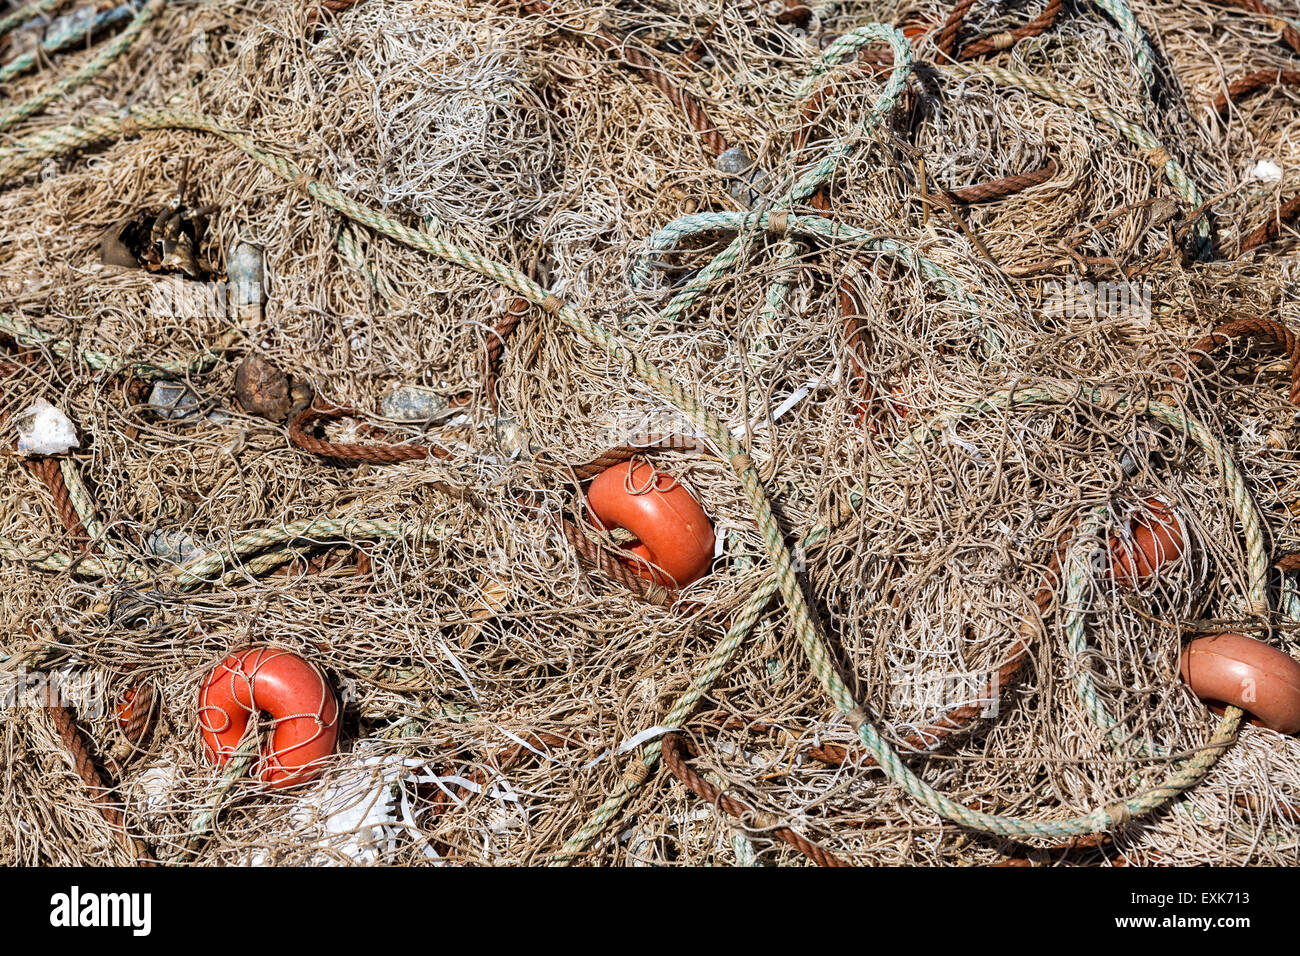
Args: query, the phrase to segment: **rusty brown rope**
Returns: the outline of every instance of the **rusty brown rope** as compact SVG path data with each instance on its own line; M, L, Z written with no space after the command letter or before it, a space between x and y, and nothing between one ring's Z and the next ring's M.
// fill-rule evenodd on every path
M562 533L584 564L601 572L648 602L662 606L670 602L673 593L636 573L631 566L598 542L587 537L576 524L566 519L561 519Z
M307 15L308 23L317 23L325 14L336 15L364 1L365 0L317 0Z
M1056 22L1063 5L1063 0L1049 0L1042 13L1025 25L978 39L957 50L957 39L967 16L974 5L975 0L959 0L940 30L936 42L941 52L951 59L968 60L1007 50L1022 40L1042 34Z
M707 150L715 156L727 151L728 143L701 103L687 92L669 74L663 65L647 51L620 37L606 26L597 23L587 32L580 33L604 52L638 71L676 106L692 125ZM545 0L532 0L523 4L523 9L530 14L543 16L556 10L557 5Z
M66 707L51 699L47 701L46 710L75 768L97 808L118 842L138 865L154 865L145 847L126 830L121 811L114 803L72 714ZM57 459L43 457L26 460L27 468L45 484L50 492L60 519L83 551L91 551L88 534L74 508Z
M311 428L318 422L346 417L360 417L360 412L351 408L329 404L321 405L319 397L312 405L298 413L289 423L288 432L292 442L304 450L327 458L385 464L436 457L449 458L450 452L438 446L344 443L333 442L317 437Z
M975 204L1004 198L1050 180L1058 173L1058 166L1054 160L1050 160L1047 164L1039 169L948 191L947 195L954 201L964 204Z
M1274 562L1274 567L1279 570L1285 572L1289 572L1300 571L1300 552L1289 552L1277 558Z
M1235 338L1255 338L1264 340L1279 346L1286 355L1291 368L1291 383L1287 399L1293 404L1300 405L1300 345L1295 334L1284 324L1273 320L1260 318L1234 320L1218 327L1191 347L1189 357L1191 365L1200 365ZM1179 362L1170 369L1172 379L1180 380L1186 376L1188 365Z
M1240 252L1244 254L1279 238L1283 224L1291 222L1300 216L1300 194L1279 206L1274 214L1270 219L1247 236L1242 242Z
M611 448L592 460L578 465L567 466L553 466L572 473L579 481L587 481L608 469L636 458L658 452L703 452L707 447L692 436L674 435L650 437L643 445L622 445Z
M676 733L668 733L662 739L662 755L666 766L684 785L713 806L720 808L746 825L761 829L764 833L789 844L821 867L848 867L848 863L804 837L796 831L755 811L696 774L688 765L688 745L684 737Z
M495 326L487 338L485 350L484 382L488 401L495 410L497 406L496 389L500 364L506 343L529 310L529 303L523 298L515 297L510 302L505 313Z
M130 855L138 866L155 866L144 846L127 831L121 811L112 801L110 792L99 773L88 747L68 709L52 701L45 707L75 768L100 813L108 824L118 842Z
M1230 83L1225 92L1219 94L1214 101L1215 111L1222 115L1230 103L1235 103L1259 91L1279 85L1300 87L1300 71L1291 71L1280 69L1267 69L1252 72Z
M1257 14L1274 21L1280 30L1281 38L1296 54L1300 56L1300 31L1281 18L1269 5L1260 0L1216 0L1219 4L1235 7L1244 11Z
M932 750L952 734L969 729L984 713L985 705L979 701L957 707L945 713L939 720L902 740L903 745L922 752ZM1061 563L1069 542L1068 535L1054 549L1042 582L1034 597L1034 602L1040 615L1045 614L1053 602L1060 580ZM1030 645L1022 638L1012 654L997 670L994 677L982 692L981 697L991 698L1012 682L1028 657ZM809 757L834 766L844 765L854 758L860 761L859 766L870 766L876 762L873 756L864 752L860 753L835 744L827 744L807 749L804 753Z

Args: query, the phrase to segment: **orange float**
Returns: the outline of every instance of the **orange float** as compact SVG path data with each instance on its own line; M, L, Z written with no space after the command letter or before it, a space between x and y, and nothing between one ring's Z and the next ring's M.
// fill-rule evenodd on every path
M141 744L149 734L156 702L156 697L151 685L137 684L127 688L119 698L115 708L115 717L120 730L127 740L134 744Z
M1180 662L1180 675L1196 695L1209 703L1232 704L1255 716L1261 725L1285 734L1300 734L1300 663L1284 652L1263 642L1238 633L1222 633L1192 640L1183 650Z
M285 788L311 780L323 770L323 762L334 750L338 734L339 709L336 697L319 670L295 653L268 647L254 647L232 653L208 676L199 693L199 720L206 756L221 766L234 754L255 711L270 715L274 728L269 744L263 747L259 778L274 787Z
M1143 500L1144 510L1130 520L1127 534L1110 538L1109 542L1110 574L1115 581L1127 587L1137 587L1145 584L1158 575L1161 570L1176 561L1185 551L1187 543L1183 527L1171 505L1162 499L1153 497Z
M711 523L699 504L676 479L645 462L630 462L607 469L593 480L588 490L587 501L595 523L603 529L621 527L631 532L639 540L626 548L654 567L638 561L632 565L637 574L665 587L682 588L707 574L714 555L715 539Z

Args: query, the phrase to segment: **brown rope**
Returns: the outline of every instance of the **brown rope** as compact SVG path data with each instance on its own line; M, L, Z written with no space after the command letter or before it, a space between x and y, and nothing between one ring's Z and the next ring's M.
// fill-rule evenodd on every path
M1300 32L1285 21L1267 4L1260 0L1216 0L1221 4L1238 8L1247 12L1254 13L1277 22L1281 27L1281 38L1296 54L1300 56Z
M1022 26L1000 33L987 36L974 41L957 51L957 39L967 16L974 5L975 0L959 0L950 13L940 31L936 41L941 52L951 59L970 60L1008 49L1022 40L1042 34L1056 22L1063 5L1063 0L1050 0L1044 10L1036 18Z
M745 823L752 821L762 826L764 832L790 845L820 866L831 867L846 867L850 865L804 837L794 830L782 824L769 827L755 820L755 812L743 803L733 798L698 775L686 764L688 743L679 733L669 733L662 738L662 755L666 766L683 784L707 802Z
M1295 334L1285 325L1273 320L1261 318L1239 319L1218 327L1191 347L1189 357L1191 366L1200 365L1235 338L1252 338L1262 339L1279 346L1286 355L1291 367L1291 383L1287 399L1293 404L1300 405L1300 345ZM1188 366L1179 362L1170 369L1171 377L1178 381L1186 377Z
M494 409L497 407L496 388L499 372L499 367L507 341L518 327L529 308L528 301L520 297L512 298L507 308L506 312L494 327L486 342L484 376L485 387L489 402Z
M46 710L76 770L100 813L108 824L118 842L130 855L138 866L155 866L143 845L130 834L125 827L122 814L117 805L111 801L111 795L99 773L88 747L68 709L51 701L47 705Z
M610 449L588 462L579 465L567 466L556 466L572 471L579 481L586 481L613 467L639 457L658 452L702 452L706 450L706 446L692 436L675 435L657 436L640 445L622 445Z
M618 558L598 542L588 538L573 522L561 518L561 529L566 539L585 564L596 569L645 600L660 605L667 604L672 592L637 574L628 563Z
M949 191L948 195L953 201L965 204L973 204L1001 199L1050 180L1058 173L1058 166L1054 160L1050 160L1045 166L1033 171L1009 176Z
M1300 216L1300 195L1297 195L1277 208L1276 212L1269 220L1247 236L1242 242L1240 252L1244 254L1260 246L1273 241L1279 238L1283 224L1291 222Z
M309 23L313 24L321 20L324 14L336 15L364 1L365 0L317 0L316 4L309 10L307 19Z
M328 458L384 464L425 459L430 457L447 458L451 453L439 446L426 446L383 444L337 443L316 437L310 428L318 422L346 417L361 417L357 410L342 406L331 405L323 406L314 403L291 419L288 429L289 437L294 444L307 451Z
M1225 112L1230 102L1234 103L1264 89L1279 85L1300 87L1300 71L1291 71L1279 69L1267 69L1250 73L1230 83L1225 92L1218 95L1214 101L1214 109L1221 115Z

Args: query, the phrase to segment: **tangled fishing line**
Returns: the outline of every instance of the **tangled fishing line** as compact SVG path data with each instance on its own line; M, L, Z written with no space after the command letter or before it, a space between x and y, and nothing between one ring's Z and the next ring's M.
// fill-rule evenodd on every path
M1214 715L1179 674L1189 641L1229 632L1290 652L1299 615L1296 320L1298 16L1256 1L786 4L438 0L127 2L111 18L61 21L65 5L41 0L0 16L0 414L4 422L0 668L27 705L0 709L0 847L7 862L731 864L1291 863L1297 855L1298 742L1231 706ZM617 494L661 496L705 515L698 575L602 513L601 480ZM288 703L256 694L286 661L302 662ZM69 447L32 452L35 422L71 427ZM53 699L68 682L89 690L74 702Z

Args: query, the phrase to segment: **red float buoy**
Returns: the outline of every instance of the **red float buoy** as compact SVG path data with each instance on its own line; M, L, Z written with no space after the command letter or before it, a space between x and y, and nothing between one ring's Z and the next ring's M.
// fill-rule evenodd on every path
M206 756L221 766L234 754L255 711L270 715L274 728L269 744L263 747L259 779L279 789L311 780L323 770L323 760L333 753L337 739L339 710L335 695L318 669L293 652L263 646L234 652L215 668L199 692L199 720Z
M1143 500L1144 510L1130 520L1127 534L1110 538L1110 574L1115 581L1127 587L1136 587L1146 584L1179 558L1186 549L1187 542L1182 524L1169 503L1159 498L1154 497Z
M1238 633L1222 633L1192 640L1183 650L1180 662L1180 675L1196 695L1205 701L1232 704L1254 715L1263 726L1285 734L1300 733L1300 663L1284 652L1263 642Z
M597 525L604 529L621 526L635 535L639 541L626 549L650 562L653 567L637 561L633 566L636 573L666 587L681 588L702 577L708 570L714 555L715 539L711 523L699 504L676 479L645 462L629 463L609 468L594 479L588 490L588 505Z

